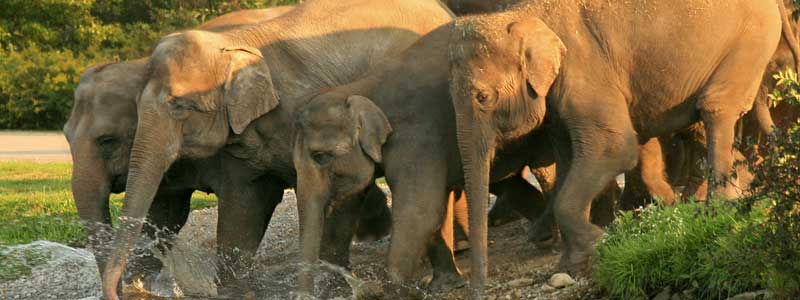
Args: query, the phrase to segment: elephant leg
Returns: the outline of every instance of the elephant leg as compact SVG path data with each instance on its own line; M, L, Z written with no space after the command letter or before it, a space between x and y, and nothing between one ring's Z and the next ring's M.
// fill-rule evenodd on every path
M454 239L455 246L454 251L457 252L463 251L470 248L468 240L469 234L468 206L468 201L466 201L466 196L464 192L460 191L462 193L462 197L456 197L453 205Z
M375 241L380 239L389 234L391 230L391 210L388 206L386 196L380 187L379 188L374 182L367 188L361 213L358 217L358 221L355 235L357 240L362 241Z
M171 248L175 237L184 225L188 217L190 210L191 197L193 190L189 189L173 190L159 189L155 196L147 217L147 222L143 229L144 232L149 239L156 241L155 246L158 251L164 252ZM146 250L142 253L137 253L127 269L132 270L130 280L135 280L139 279L143 280L146 284L158 274L163 265L161 261L152 254L151 250Z
M716 195L731 199L740 196L741 188L733 175L734 157L732 153L734 140L734 128L737 118L734 116L715 116L712 114L704 115L704 122L706 125L709 143L708 156L709 165L711 168L711 176L709 184L709 195L706 200L709 201Z
M594 253L595 242L602 236L602 230L590 222L590 211L593 200L619 174L632 168L636 165L638 153L638 139L631 123L614 120L611 116L597 115L575 116L586 122L581 125L592 124L587 126L574 126L565 139L563 132L555 141L558 172L559 176L557 194L554 203L554 212L565 245L560 265L573 274L584 274ZM608 103L624 103L624 101L614 101ZM617 111L625 111L626 107L622 107Z
M660 198L666 206L674 204L674 193L670 184L666 178L666 167L664 161L664 156L662 150L662 146L658 138L652 138L640 147L639 165L641 169L642 180L648 191L650 196Z
M408 288L420 257L424 253L432 235L439 229L446 210L448 193L445 160L434 157L435 153L409 153L408 149L403 149L404 154L388 152L384 168L393 194L392 217L393 222L391 240L389 248L387 267L392 287L386 291L398 291L401 295L397 297L407 298ZM394 154L410 159L388 159Z
M543 195L546 200L546 206L544 212L541 213L536 221L531 223L529 234L529 240L540 247L550 246L557 242L557 229L553 210L555 197L557 168L556 164L549 164L551 165L537 168L530 168L531 172L537 180L543 191Z
M643 180L641 163L634 168L626 172L625 173L625 184L620 203L620 210L632 210L649 204L651 197Z
M322 240L322 246L320 250L320 259L336 265L348 268L349 262L350 246L354 235L354 231L357 225L357 217L363 213L362 208L365 204L367 192L365 191L354 196L357 199L346 199L331 209L326 214Z
M498 226L515 220L522 216L530 221L534 221L546 209L546 203L543 194L533 186L519 174L490 186L490 191L497 196L497 201L490 211L489 216L489 222L490 226Z
M431 291L436 293L450 290L463 286L467 283L462 277L454 258L454 242L455 206L456 202L466 203L466 194L459 190L450 192L444 217L440 228L437 234L432 237L431 244L428 249L428 256L431 262L433 270L433 277L429 287Z
M219 199L217 231L218 278L225 291L237 291L238 280L236 274L247 274L241 271L249 266L248 262L255 254L264 235L275 208L282 201L284 186L278 179L267 176L258 177L244 170L249 170L243 161L223 155L222 162L222 184L217 193Z
M610 182L599 196L594 199L591 209L590 216L591 223L603 227L610 225L614 219L615 207L621 196L621 190L615 179Z

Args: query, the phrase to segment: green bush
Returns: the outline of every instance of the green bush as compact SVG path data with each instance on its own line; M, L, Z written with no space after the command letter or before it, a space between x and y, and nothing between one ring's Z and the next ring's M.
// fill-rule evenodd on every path
M73 91L78 82L80 74L86 67L98 63L133 59L146 56L161 37L177 30L196 26L218 15L235 10L290 4L301 2L296 0L103 0L0 0L0 129L61 129L71 109Z
M770 199L769 216L757 232L765 242L760 249L767 261L770 268L776 275L770 283L770 288L782 296L787 297L800 294L800 118L789 128L775 128L774 134L768 140L766 147L767 156L754 168L758 185L752 196L747 199L750 203L762 199ZM774 76L778 80L776 89L771 96L775 101L782 101L794 105L800 105L800 82L796 73L789 69Z
M691 290L699 299L724 299L736 294L768 288L780 299L792 299L800 294L800 120L788 128L777 128L762 149L763 160L752 160L751 167L756 177L755 186L748 197L736 202L715 202L710 207L703 204L683 204L676 207L649 207L638 213L622 212L597 247L596 280L612 297L623 299L646 299L669 287L674 291ZM774 101L800 105L800 82L795 72L789 70L776 75L778 87L770 96Z
M731 203L718 201L710 206L700 203L691 203L670 207L651 206L639 212L622 212L597 247L597 263L594 275L598 284L606 289L612 297L622 299L647 299L668 287L674 291L693 290L695 295L704 299L724 299L731 295L759 289L764 285L763 276L757 270L763 270L763 264L757 259L750 258L742 259L741 249L751 248L757 242L749 228L765 219L763 211L756 210L746 215L741 215Z

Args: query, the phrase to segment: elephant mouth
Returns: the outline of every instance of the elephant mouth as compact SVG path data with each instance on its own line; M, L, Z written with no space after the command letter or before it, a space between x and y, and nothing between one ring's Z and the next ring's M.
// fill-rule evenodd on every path
M125 174L123 175L114 175L111 180L111 192L114 193L121 193L125 191L127 180L127 175Z

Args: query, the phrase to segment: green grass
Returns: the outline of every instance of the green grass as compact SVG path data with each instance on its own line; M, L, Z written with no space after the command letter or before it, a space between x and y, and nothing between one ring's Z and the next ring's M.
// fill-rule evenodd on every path
M636 216L631 212L622 212L597 247L597 258L594 275L597 283L614 299L648 299L667 287L675 291L693 290L694 295L703 299L724 299L743 292L755 291L765 288L770 277L764 255L755 250L763 243L753 231L766 220L765 207L759 207L745 214L739 213L735 204L723 201L717 201L709 208L703 203L689 203L671 207L649 207Z
M72 168L70 163L0 162L0 245L12 245L28 243L35 240L47 240L77 246L84 246L86 242L86 235L79 220L72 197L70 186ZM192 200L192 209L216 206L216 196L202 193L194 193ZM118 217L124 194L116 194L111 196L111 212L114 219Z

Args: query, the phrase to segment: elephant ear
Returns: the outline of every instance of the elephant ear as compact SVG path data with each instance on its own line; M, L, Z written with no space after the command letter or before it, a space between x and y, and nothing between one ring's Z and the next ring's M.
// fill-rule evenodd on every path
M356 95L350 95L346 101L352 116L357 120L358 138L361 148L375 163L382 163L382 156L381 149L383 145L392 131L390 124L386 116L381 109L374 104L371 100L365 97Z
M545 24L537 18L533 18L518 22L511 23L508 27L509 34L521 41L520 46L520 53L522 68L528 83L535 93L537 98L546 96L550 88L556 79L560 72L561 64L566 52L566 48L558 36Z
M271 77L271 72L260 51L251 47L232 47L221 50L230 57L226 71L227 76L224 86L224 101L230 125L235 134L241 134L252 121L274 109L280 102Z

